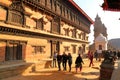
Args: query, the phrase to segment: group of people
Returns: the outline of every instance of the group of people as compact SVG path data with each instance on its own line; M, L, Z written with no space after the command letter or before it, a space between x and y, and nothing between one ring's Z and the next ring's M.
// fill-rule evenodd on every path
M64 72L65 71L67 70L67 64L69 67L69 72L71 72L72 61L72 57L71 53L66 54L64 51L62 55L60 53L56 52L55 52L53 56L53 67L57 67L58 64L58 70L61 71L61 63L63 67ZM94 66L93 60L95 56L97 62L97 60L100 61L101 61L101 58L104 57L108 56L109 58L109 56L113 58L115 61L117 58L120 59L120 51L116 52L118 51L111 51L109 50L105 51L99 50L94 51L96 52L92 51L88 51L88 58L90 61L89 65L87 66L91 67ZM82 64L84 64L83 60L82 59L81 54L77 54L79 55L77 56L75 62L76 74L78 71L78 67L81 72L82 68Z
M109 50L105 50L101 51L103 50L99 51L101 50L96 50L94 54L95 59L96 57L96 62L97 60L100 61L101 61L101 58L106 56L109 56L113 58L114 60L119 59L120 59L120 51L117 51L113 50L115 51ZM107 52L107 55L106 54Z
M61 70L61 64L62 62L63 70L66 71L67 70L67 66L66 68L68 62L69 70L70 71L71 71L72 59L71 53L68 53L68 56L64 51L62 55L59 54L61 53L54 53L53 60L53 67L55 65L56 67L56 61L57 59L58 68L60 72ZM56 57L56 60L55 59Z
M64 51L62 55L59 53L55 52L53 56L53 67L56 67L56 61L58 65L58 71L61 71L61 64L62 62L63 70L66 71L67 69L67 63L69 67L69 72L71 72L72 60L72 58L71 53L66 54ZM79 67L81 72L82 68L82 63L84 63L80 54L79 53L78 58L77 56L75 61L76 73L78 70Z

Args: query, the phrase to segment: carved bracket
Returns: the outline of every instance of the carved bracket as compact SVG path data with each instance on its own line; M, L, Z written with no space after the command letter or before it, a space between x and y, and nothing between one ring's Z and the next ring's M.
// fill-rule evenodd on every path
M25 10L21 0L13 0L12 4L9 6L10 11L11 10L15 10L23 13Z

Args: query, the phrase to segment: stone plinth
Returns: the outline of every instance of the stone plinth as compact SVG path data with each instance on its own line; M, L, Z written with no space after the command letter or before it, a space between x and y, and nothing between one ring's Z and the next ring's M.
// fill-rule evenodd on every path
M12 64L7 63L9 64L0 64L0 80L4 78L6 78L18 75L19 74L21 74L25 72L28 72L32 69L30 68L29 67L31 67L32 64L31 63L19 62L21 63L14 64L10 63ZM28 67L29 69L28 71Z
M101 62L103 63L99 66L101 67L100 72L100 76L99 80L111 80L111 78L114 68L114 64L112 63Z

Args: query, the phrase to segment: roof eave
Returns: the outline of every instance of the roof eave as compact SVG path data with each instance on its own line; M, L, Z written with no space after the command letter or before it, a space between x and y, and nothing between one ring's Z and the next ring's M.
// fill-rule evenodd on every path
M72 0L68 0L72 5L80 11L80 13L81 13L89 20L92 25L94 22L82 9Z

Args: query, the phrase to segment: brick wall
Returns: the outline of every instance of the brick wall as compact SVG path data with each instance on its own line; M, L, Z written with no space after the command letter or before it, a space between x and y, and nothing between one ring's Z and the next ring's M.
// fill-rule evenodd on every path
M0 19L1 21L5 21L6 19L6 13L7 11L1 7L0 8Z
M0 43L0 62L6 61L5 60L5 44L4 43Z

